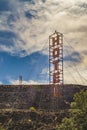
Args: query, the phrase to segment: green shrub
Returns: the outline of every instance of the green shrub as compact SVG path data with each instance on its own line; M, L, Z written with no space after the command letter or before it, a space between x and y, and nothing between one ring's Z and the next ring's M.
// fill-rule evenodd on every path
M32 112L36 112L36 108L32 106L33 107L31 107L28 109Z
M87 91L82 91L80 92L75 94L74 98L74 102L71 103L71 108L69 112L70 112L70 117L69 118L65 118L63 119L61 124L59 125L57 130L87 130Z

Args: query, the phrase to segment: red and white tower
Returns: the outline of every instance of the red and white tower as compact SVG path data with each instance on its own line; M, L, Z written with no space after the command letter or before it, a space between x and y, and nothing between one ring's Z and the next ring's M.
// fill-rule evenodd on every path
M52 84L53 90L53 94L54 96L58 96L60 95L60 91L59 91L60 89L63 85L63 34L60 33L55 31L55 33L53 33L53 34L49 36L49 82L51 86Z

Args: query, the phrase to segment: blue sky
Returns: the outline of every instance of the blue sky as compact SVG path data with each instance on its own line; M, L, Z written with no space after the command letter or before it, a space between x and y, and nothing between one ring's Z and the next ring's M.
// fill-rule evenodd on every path
M85 0L53 0L55 1L47 0L0 0L0 84L18 84L18 79L21 74L23 78L23 83L26 84L48 83L48 41L49 35L50 35L56 30L64 34L64 83L68 83L87 84L87 49L87 1Z

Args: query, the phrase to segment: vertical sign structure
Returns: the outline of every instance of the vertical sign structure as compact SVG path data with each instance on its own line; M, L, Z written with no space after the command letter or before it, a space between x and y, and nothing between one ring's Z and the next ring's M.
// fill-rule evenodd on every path
M60 89L63 85L63 35L60 33L55 31L55 33L49 36L49 82L51 86L52 84L53 88L53 94L54 96L58 96L60 95L60 91L59 91Z
M19 76L19 85L22 85L22 76Z

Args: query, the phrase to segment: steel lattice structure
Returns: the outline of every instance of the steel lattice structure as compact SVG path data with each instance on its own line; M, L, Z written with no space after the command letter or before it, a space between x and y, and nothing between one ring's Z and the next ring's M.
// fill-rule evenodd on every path
M58 96L59 94L59 87L63 86L63 34L60 33L55 31L55 33L53 33L53 34L49 36L49 82L53 87L53 92L54 96Z

